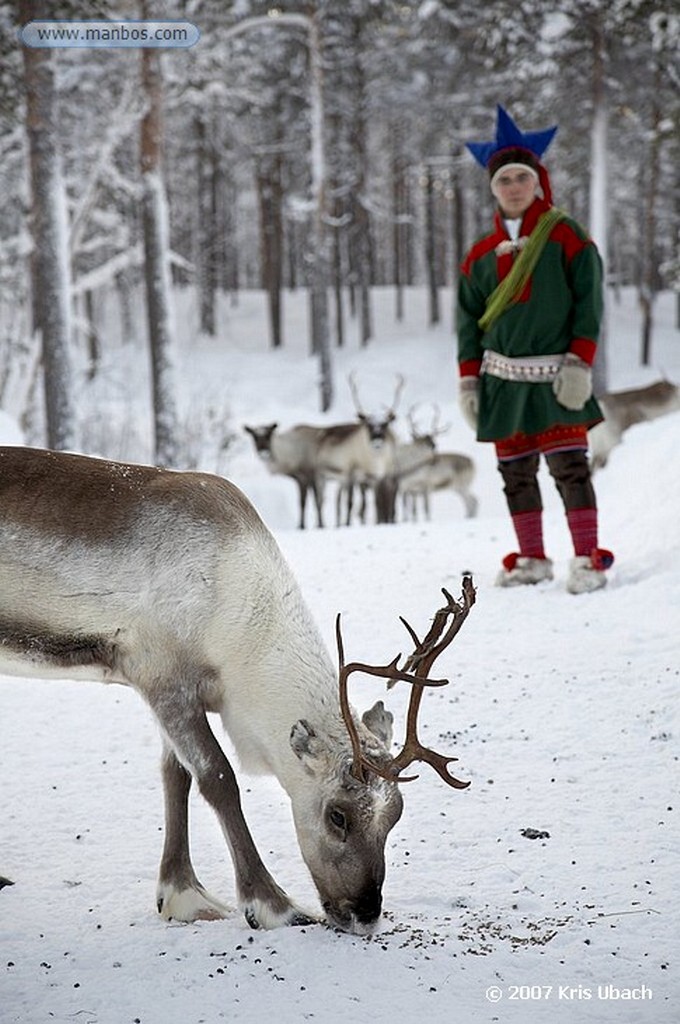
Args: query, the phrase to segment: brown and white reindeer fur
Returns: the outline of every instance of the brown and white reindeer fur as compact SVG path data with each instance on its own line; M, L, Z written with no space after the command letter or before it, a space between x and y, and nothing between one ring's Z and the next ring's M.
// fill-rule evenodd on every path
M400 479L400 484L405 516L416 521L418 499L422 500L425 515L428 520L431 514L430 499L432 493L444 490L451 490L458 494L463 502L466 519L476 516L478 508L478 500L471 490L475 475L475 466L473 460L466 455L450 452L434 452L428 460L404 473Z
M359 521L366 522L367 492L372 489L375 495L376 517L377 522L388 522L381 486L389 479L393 469L396 438L391 426L395 416L391 411L383 417L359 413L359 422L329 429L333 432L319 455L319 462L327 475L338 482L336 506L336 525L349 525L352 518L355 489L359 489L361 496L359 510ZM346 431L346 440L342 440L342 431ZM345 509L343 515L342 504L345 498ZM340 437L340 444L335 438Z
M652 420L680 409L680 391L678 386L666 380L661 380L649 386L604 394L598 397L605 419L590 431L589 438L592 469L596 470L605 466L611 452L621 441L625 431L636 424Z
M259 426L244 426L244 430L252 437L256 451L271 473L288 476L297 483L299 495L299 529L305 529L307 498L310 490L314 501L318 526L323 527L323 506L325 479L318 466L317 453L324 428L302 424L280 432L276 423Z
M342 481L338 494L337 519L339 524L341 518L340 505L344 493L346 497L346 506L345 524L350 525L352 515L354 489L358 487L361 494L359 518L362 523L366 522L367 494L369 490L374 493L376 523L390 523L395 521L395 503L397 487L396 466L396 454L399 443L393 428L397 408L405 382L403 375L397 375L394 393L390 406L385 406L383 414L367 413L361 403L356 375L353 371L348 377L362 439L360 458L356 460L352 473Z
M242 814L235 774L208 724L207 713L219 713L245 770L274 774L290 798L298 841L330 923L346 931L369 932L380 916L386 836L403 812L398 785L372 774L360 781L350 773L351 749L339 709L336 673L297 585L273 538L246 497L229 482L206 474L183 473L40 450L3 447L0 451L0 671L25 676L82 678L127 684L139 693L156 717L163 737L162 775L165 797L166 829L157 890L157 906L163 917L186 921L223 916L226 908L199 883L189 856L187 805L192 780L216 813L232 854L239 905L252 927L271 927L309 920L275 882L261 860ZM392 719L380 702L357 723L362 745L376 764L388 759Z
M434 405L434 415L430 426L426 429L418 427L412 409L408 417L412 442L398 446L395 460L404 517L416 521L418 511L418 500L422 500L426 518L430 518L430 497L433 492L443 490L452 490L460 496L464 505L466 517L474 517L478 509L478 500L470 489L475 476L475 464L468 456L457 453L437 451L437 437L448 431L449 425L441 426L439 408Z

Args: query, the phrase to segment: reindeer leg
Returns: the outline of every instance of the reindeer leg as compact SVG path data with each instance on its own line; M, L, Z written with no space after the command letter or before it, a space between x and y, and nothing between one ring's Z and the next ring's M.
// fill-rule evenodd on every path
M347 526L351 526L352 515L354 504L355 482L351 474L348 478L346 493L347 499L345 525Z
M323 516L323 504L325 489L325 480L320 476L315 475L312 479L312 485L316 509L317 519L317 525L320 529L324 527Z
M336 491L336 503L335 522L336 528L341 526L342 512L342 498L344 489L344 485L339 481Z
M461 492L465 508L465 514L466 518L472 518L476 516L478 508L478 501L476 497L466 490L467 491Z
M301 478L296 478L299 490L299 500L300 508L299 529L305 529L305 512L308 486L306 481Z
M163 919L185 921L222 919L228 915L229 909L205 891L195 875L190 856L188 830L188 800L192 777L180 764L169 744L164 742L162 765L162 774L165 803L165 839L159 874L157 890L157 908Z
M367 500L368 486L365 482L360 485L360 504L359 517L361 524L366 524L367 508Z
M242 813L238 785L230 764L210 729L204 709L198 702L176 692L156 691L149 695L149 700L167 740L172 747L176 758L195 779L203 796L215 811L230 849L233 862L239 905L252 928L271 928L286 924L311 924L311 918L296 907L273 879L262 862ZM181 870L193 872L188 857L188 840L182 836L186 833L186 805L189 785L169 762L167 774L171 781L170 795L175 801L175 811L171 821L175 832L171 843L168 864L172 855L176 858Z

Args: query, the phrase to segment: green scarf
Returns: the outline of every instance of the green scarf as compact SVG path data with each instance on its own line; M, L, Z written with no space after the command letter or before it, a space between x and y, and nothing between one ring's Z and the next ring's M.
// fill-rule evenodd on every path
M544 247L554 226L566 217L566 212L553 207L540 215L534 228L507 276L501 281L487 300L485 312L477 323L483 331L487 332L509 305L518 301L527 283L533 272Z

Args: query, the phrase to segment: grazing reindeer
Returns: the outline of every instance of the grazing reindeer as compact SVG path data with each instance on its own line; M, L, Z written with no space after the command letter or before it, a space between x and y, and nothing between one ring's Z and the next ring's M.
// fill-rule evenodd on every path
M663 380L645 387L605 394L598 398L605 417L604 422L596 425L589 433L592 469L595 470L604 467L613 448L621 442L623 434L628 428L636 424L654 419L680 409L680 393L677 385Z
M399 483L405 475L427 464L431 461L436 449L436 439L439 435L447 432L450 425L439 427L440 410L438 406L434 406L434 413L430 429L424 430L418 426L414 414L415 406L412 406L407 415L412 441L399 443L395 448L394 471Z
M319 470L316 459L320 436L323 432L323 428L306 425L299 425L285 431L278 431L278 423L254 427L245 425L244 429L252 438L257 452L271 473L289 476L296 482L299 492L299 527L304 530L307 498L311 489L315 505L318 526L323 528L323 513L324 479Z
M219 713L245 768L275 775L290 798L298 841L330 924L348 932L368 933L380 918L386 836L401 816L400 772L415 759L429 761L451 787L465 787L447 771L447 760L419 745L414 725L420 700L434 661L458 632L475 599L471 578L464 578L462 604L450 599L402 671L395 660L383 669L352 665L343 668L340 693L329 657L294 579L271 534L243 494L229 482L206 474L177 472L34 449L0 448L0 671L22 675L72 677L122 683L136 690L155 714L163 739L162 775L165 797L166 830L157 891L157 907L164 918L187 921L225 916L226 908L200 885L189 856L188 797L193 780L216 813L233 857L238 902L250 926L266 928L310 921L275 882L261 860L244 819L234 772L208 724L207 712ZM412 684L406 747L395 760L389 754L392 717L380 701L359 720L347 704L346 675L358 668Z
M426 518L430 519L430 495L435 491L449 489L458 493L463 501L466 518L474 517L478 509L478 500L470 489L475 473L474 461L464 454L435 452L429 460L403 474L400 479L405 510L415 522L417 515L417 499L422 497Z
M460 495L464 503L466 517L475 517L478 507L478 500L469 490L475 474L474 462L466 456L455 453L440 453L436 451L436 437L448 431L450 425L439 426L439 409L435 405L433 421L429 429L424 432L418 428L411 410L408 416L412 440L410 444L399 446L396 457L400 490L402 494L404 514L405 518L417 519L418 498L422 498L426 517L430 519L430 495L433 491L451 489Z

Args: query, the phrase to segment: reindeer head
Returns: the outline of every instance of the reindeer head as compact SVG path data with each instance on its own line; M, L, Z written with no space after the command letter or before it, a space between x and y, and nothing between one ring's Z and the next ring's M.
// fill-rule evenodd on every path
M416 405L411 406L407 416L411 435L412 442L427 448L434 452L437 446L437 438L443 434L447 433L451 426L450 422L442 427L440 424L440 407L435 403L432 405L433 411L431 423L429 427L419 426L415 416L415 412L418 406Z
M383 414L370 414L365 412L361 404L355 374L353 370L348 379L358 419L367 429L371 446L379 449L389 442L393 436L390 430L391 425L396 418L396 410L405 381L402 375L397 375L394 395L390 406L386 406Z
M385 667L354 663L345 665L339 618L336 626L340 668L340 707L350 744L317 734L307 721L300 720L291 731L291 747L304 766L309 784L303 796L292 804L301 851L317 887L329 923L342 930L362 934L371 933L380 918L385 867L384 850L387 836L402 814L403 802L398 783L413 780L400 774L416 759L430 763L449 786L465 789L469 783L459 781L448 772L448 764L457 759L440 755L422 745L417 737L417 714L425 687L446 685L447 681L427 678L435 660L453 640L474 602L475 590L469 577L464 578L462 604L457 604L445 590L447 605L436 613L430 630L422 642L403 619L416 647L402 669L398 668L399 655ZM393 717L380 700L358 721L349 705L347 686L349 677L355 670L388 679L388 686L401 679L412 685L407 721L407 733L404 748L395 758L390 753Z
M291 745L304 766L308 784L293 802L293 813L300 848L318 891L329 924L342 930L360 934L370 933L380 918L385 867L384 848L388 833L400 818L403 806L401 793L397 785L373 773L361 781L353 773L353 755L340 735L337 746L330 738L318 735L309 723L303 720L294 725L291 735ZM387 770L390 762L388 747L391 740L392 716L379 701L354 727L365 754Z
M278 426L277 422L268 425L254 426L244 425L243 429L252 437L256 451L261 458L266 461L272 457L271 447L272 437Z

